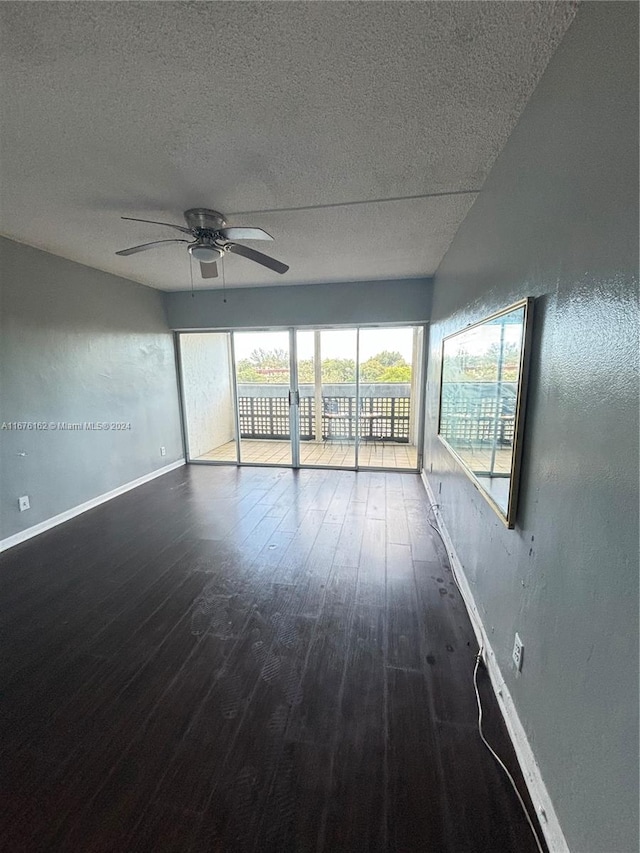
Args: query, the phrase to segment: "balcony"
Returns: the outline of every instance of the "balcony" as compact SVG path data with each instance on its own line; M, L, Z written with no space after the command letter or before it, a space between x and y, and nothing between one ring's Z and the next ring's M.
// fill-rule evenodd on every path
M316 396L313 385L300 385L300 464L339 467L354 467L356 434L359 438L358 466L413 469L417 468L416 425L410 402L410 384L403 383L368 384L362 387L359 414L354 384L323 385L321 398ZM238 407L242 461L267 464L290 464L291 457L288 385L238 384ZM199 456L199 460L236 461L235 441L229 441ZM321 420L315 416L318 401L321 406Z

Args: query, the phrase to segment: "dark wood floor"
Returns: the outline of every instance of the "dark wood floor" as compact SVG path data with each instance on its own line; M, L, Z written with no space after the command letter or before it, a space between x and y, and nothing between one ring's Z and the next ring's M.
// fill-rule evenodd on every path
M472 676L475 648L471 627L439 544L428 524L426 495L416 475L185 466L3 554L1 571L4 636L1 661L3 770L0 839L1 850L91 853L142 851L211 851L269 853L346 852L527 853L536 849L512 790L478 738ZM513 769L516 764L484 672L480 675L489 736Z

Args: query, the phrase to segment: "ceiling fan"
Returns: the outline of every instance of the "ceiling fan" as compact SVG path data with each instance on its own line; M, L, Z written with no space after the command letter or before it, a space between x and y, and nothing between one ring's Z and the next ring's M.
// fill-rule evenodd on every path
M264 266L280 274L287 273L289 266L261 252L234 242L234 240L274 240L264 229L242 226L228 226L222 214L211 209L195 208L183 212L187 227L173 224L124 216L120 217L125 220L142 222L170 227L191 236L192 240L181 238L159 240L139 245L116 252L120 256L127 256L167 243L186 243L188 251L193 258L200 262L201 275L204 279L218 277L217 263L227 252L240 255Z

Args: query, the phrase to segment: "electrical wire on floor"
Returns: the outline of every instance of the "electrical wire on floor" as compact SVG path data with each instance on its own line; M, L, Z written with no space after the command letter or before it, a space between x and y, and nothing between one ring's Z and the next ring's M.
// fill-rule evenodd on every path
M482 635L482 626L473 608L467 600L466 596L459 582L453 562L451 560L448 567L450 569L453 579L466 607L467 611L479 630L480 637ZM441 533L437 525L434 509L439 508L439 504L430 504L429 511L433 513L435 524L428 520L429 525L435 532L442 543L447 559L449 556L448 549ZM480 646L480 651L484 652L484 647Z
M478 712L478 730L482 742L506 775L516 795L536 843L539 853L546 853L530 815L513 777L502 760L488 742L484 735L482 727L483 714L482 705L477 682L477 676L479 665L484 655L484 646L480 644L476 657L473 675L473 682ZM466 607L467 611L476 623L481 637L482 633L481 624L472 607L471 608L459 582L453 562L450 561L449 566L453 579ZM443 545L445 553L448 555L447 547L441 532L437 526L437 520L434 509L439 508L439 504L431 504L428 510L434 514L435 525L429 520L429 526L435 531Z
M481 701L477 683L477 673L483 650L481 647L476 656L476 660L474 668L473 679L477 705L478 709L478 728L481 739L488 750L507 776L515 793L535 840L539 853L545 853L544 849L539 839L538 835L527 808L512 776L504 763L491 746L485 737L482 728L482 724L483 714Z

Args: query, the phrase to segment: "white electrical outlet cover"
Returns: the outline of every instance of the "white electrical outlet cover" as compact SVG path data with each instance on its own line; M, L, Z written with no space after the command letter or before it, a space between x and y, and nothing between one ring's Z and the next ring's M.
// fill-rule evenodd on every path
M23 496L18 498L19 508L20 512L30 509L30 502L28 496Z
M521 671L522 667L523 657L523 653L524 647L521 639L516 632L515 637L512 658L517 670Z

